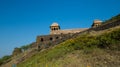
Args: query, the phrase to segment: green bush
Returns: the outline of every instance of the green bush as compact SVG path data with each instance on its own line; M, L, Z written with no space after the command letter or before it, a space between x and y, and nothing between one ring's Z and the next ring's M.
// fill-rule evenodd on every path
M9 58L10 60L11 56L12 55L7 55L1 58L0 59L0 65L1 65L7 62Z

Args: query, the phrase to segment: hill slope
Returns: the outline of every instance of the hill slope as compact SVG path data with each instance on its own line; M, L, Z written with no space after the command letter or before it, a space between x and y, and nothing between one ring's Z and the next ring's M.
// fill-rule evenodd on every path
M120 65L120 33L120 28L118 25L118 27L97 32L85 33L81 35L76 38L73 38L66 41L60 44L45 50L43 50L34 55L30 58L27 59L23 62L17 65L19 67L119 67Z

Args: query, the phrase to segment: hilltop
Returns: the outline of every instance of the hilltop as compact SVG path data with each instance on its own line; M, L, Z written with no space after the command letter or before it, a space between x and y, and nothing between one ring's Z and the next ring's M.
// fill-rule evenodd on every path
M30 58L19 64L18 63L18 67L40 67L38 66L45 67L88 67L86 66L95 67L119 67L120 65L120 56L119 58L120 52L120 26L113 28L102 31L96 32L94 31L88 34L85 33L81 35L76 38L74 38L67 40L64 42L51 48L44 50L40 52L39 52ZM100 34L97 34L98 33Z
M11 65L15 62L13 61L17 59L20 61L15 63L17 63L17 67L52 67L119 67L120 65L120 56L119 58L120 52L120 26L118 25L117 24L114 28L113 25L109 25L111 24L115 24L112 22L117 21L117 23L120 23L119 21L120 19L120 15L118 15L105 22L103 24L101 27L92 28L88 30L81 33L74 34L72 37L68 38L60 43L51 47L44 49L42 49L39 51L33 48L29 50L24 52L24 53L19 54L14 58L13 56L9 62L4 66L2 67L11 67ZM107 24L108 26L105 25ZM112 27L107 27L110 26ZM20 50L19 52L21 52Z

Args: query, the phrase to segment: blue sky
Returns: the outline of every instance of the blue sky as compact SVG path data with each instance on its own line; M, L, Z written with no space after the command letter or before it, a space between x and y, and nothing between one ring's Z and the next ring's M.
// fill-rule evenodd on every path
M60 25L62 29L77 28L89 28L93 22L94 19L99 19L104 21L120 13L120 0L0 0L0 57L11 54L13 50L15 47L19 47L23 45L29 44L36 41L36 36L40 35L44 35L49 34L49 26L54 22L58 22Z

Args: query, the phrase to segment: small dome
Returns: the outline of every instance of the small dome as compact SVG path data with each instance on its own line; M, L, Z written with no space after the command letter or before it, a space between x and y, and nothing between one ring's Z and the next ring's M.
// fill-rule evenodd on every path
M97 19L98 20L94 20L94 23L102 23L102 21Z
M59 26L59 24L55 22L50 26Z

